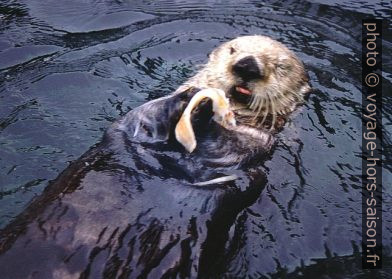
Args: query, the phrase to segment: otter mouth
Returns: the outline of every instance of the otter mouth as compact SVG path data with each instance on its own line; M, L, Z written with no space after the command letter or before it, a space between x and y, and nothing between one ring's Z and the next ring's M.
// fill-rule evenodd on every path
M248 96L252 95L252 92L247 88L243 86L235 86L235 90L240 94L241 94L250 95Z
M234 100L240 103L247 104L251 101L252 96L252 92L249 88L244 85L234 85L230 91L230 94Z

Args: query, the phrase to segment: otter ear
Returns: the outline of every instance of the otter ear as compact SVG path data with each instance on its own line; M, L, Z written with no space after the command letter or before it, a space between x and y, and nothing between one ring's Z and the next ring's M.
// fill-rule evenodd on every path
M216 56L217 58L218 53L223 49L227 47L227 43L223 43L225 44L222 44L219 46L215 48L214 49L208 56L208 57L210 60L215 58Z
M218 51L219 47L215 47L217 48L213 48L215 49L207 55L208 59L211 59L215 57Z

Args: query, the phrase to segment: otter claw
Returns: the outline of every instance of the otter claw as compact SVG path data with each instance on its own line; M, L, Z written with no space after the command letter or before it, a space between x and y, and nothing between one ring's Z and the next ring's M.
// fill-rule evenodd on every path
M234 117L234 113L230 110L229 111L224 114L224 115L215 114L214 116L214 120L222 126L226 128L232 127L236 126L236 122ZM216 119L215 116L217 116L219 115L219 120Z

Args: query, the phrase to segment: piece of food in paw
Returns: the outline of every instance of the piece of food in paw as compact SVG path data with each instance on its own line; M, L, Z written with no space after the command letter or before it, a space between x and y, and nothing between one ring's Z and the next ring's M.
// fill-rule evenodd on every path
M175 136L178 142L182 144L188 152L192 152L196 148L197 144L194 132L191 121L191 114L194 109L198 106L203 99L208 98L212 100L212 109L214 113L213 119L219 124L226 128L229 128L236 125L234 114L231 109L229 101L226 97L224 91L219 89L211 88L200 90L193 98L192 98L183 113L175 128Z

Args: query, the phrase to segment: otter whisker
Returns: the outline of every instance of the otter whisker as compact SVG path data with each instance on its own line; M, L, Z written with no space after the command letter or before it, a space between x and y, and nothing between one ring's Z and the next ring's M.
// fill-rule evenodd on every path
M265 98L261 97L260 96L260 101L258 105L258 109L255 117L258 117L260 114L265 102Z
M251 110L256 111L259 107L260 105L263 101L263 96L262 96L258 94L254 94L253 93L252 98L250 105L250 109L253 109Z
M270 131L273 130L274 126L275 126L276 118L275 104L272 100L271 102L271 107L272 121L270 129L269 129Z
M304 101L304 96L300 94L297 93L297 95L296 93L297 99L299 103L303 103L305 100Z
M269 112L269 104L270 106L269 94L266 94L266 99L265 97L266 105L266 110L262 120L260 124L262 125L266 119Z
M253 119L251 120L254 122L256 122L257 118L259 117L264 104L264 98L262 96L258 96L257 99L258 99L257 104L254 109L255 115ZM257 113L256 111L257 108Z
M283 110L285 108L289 107L291 103L290 99L285 96L282 93L277 100L279 100L280 106L282 108L281 110Z
M253 94L251 99L249 107L250 109L254 109L257 108L257 104L259 101L258 95Z

